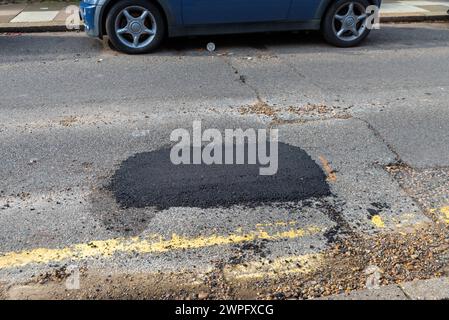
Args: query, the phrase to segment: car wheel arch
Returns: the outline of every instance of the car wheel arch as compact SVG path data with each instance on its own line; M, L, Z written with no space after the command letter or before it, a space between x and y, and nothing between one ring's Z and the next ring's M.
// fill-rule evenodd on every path
M323 0L317 11L316 18L322 20L324 16L329 9L336 0ZM375 5L380 6L381 0L368 0L368 1L371 5Z
M100 17L100 30L99 34L101 38L106 34L106 21L108 13L113 6L122 0L106 0L101 10ZM172 15L170 13L169 8L165 5L161 4L162 2L158 0L144 0L155 5L159 9L161 13L165 23L166 31L169 31L169 28L173 21Z

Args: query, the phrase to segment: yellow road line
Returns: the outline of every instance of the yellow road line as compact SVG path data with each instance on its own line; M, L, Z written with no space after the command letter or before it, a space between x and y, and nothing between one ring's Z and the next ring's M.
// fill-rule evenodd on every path
M168 239L164 239L157 235L144 238L138 237L101 240L78 244L63 248L40 248L17 252L9 252L4 254L0 254L0 269L24 266L29 264L57 262L65 260L80 260L95 257L109 257L116 253L161 253L175 250L192 249L248 242L258 239L272 240L293 239L312 235L325 231L317 226L310 226L305 228L292 228L287 230L270 233L262 229L247 233L234 233L226 235L219 235L201 236L193 238L184 237L174 234Z
M446 207L443 207L439 209L440 213L440 217L445 223L449 224L449 206L444 206Z
M278 258L271 261L253 261L233 266L226 266L224 270L224 275L227 279L244 280L258 279L268 277L275 277L280 275L293 274L306 274L315 271L322 263L324 259L322 253L315 253L313 254L308 254L296 256L290 256Z
M296 221L279 221L273 223L257 224L255 231L244 233L239 230L231 234L223 235L198 236L190 238L173 234L170 238L166 239L159 235L144 237L119 238L93 241L86 243L75 244L64 248L39 248L16 252L0 253L0 269L25 266L29 264L42 264L67 260L76 261L95 257L106 258L118 253L161 253L170 251L202 248L249 242L259 239L272 240L295 239L324 232L325 229L315 226L310 226L303 228L295 228ZM444 222L449 223L449 206L430 210L434 213L438 212ZM379 228L385 227L385 223L379 215L372 216L371 222ZM242 273L242 277L257 277L258 271ZM304 272L304 266L296 270L289 268L290 272ZM270 229L286 229L282 231L271 232ZM252 267L255 271L262 266L256 265ZM310 260L312 256L306 255L304 259ZM299 265L303 264L298 261Z
M371 221L376 227L380 228L384 228L385 226L385 224L380 215L374 215L371 219Z
M449 224L449 206L445 206L435 209L430 209L429 211L430 213L435 215L437 218L441 220L447 224Z

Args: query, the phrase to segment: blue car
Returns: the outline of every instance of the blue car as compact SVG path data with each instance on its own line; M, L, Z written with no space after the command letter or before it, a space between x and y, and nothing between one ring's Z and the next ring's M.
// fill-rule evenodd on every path
M380 0L83 0L80 4L80 14L83 21L88 35L101 38L106 34L117 50L132 54L149 52L157 48L165 37L256 32L299 30L321 30L325 40L334 45L342 47L348 47L357 45L369 34L373 9L380 7Z

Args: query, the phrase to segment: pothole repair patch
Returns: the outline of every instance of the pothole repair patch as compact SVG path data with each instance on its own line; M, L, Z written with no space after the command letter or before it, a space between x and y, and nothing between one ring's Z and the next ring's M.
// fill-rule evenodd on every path
M265 176L259 175L260 164L245 164L207 165L203 164L175 165L170 161L170 148L165 148L150 152L140 153L133 156L124 161L113 176L109 187L119 205L124 208L133 208L155 207L161 210L173 207L195 207L199 208L220 207L229 207L237 205L255 206L270 203L295 202L314 197L322 197L332 195L326 180L326 176L319 165L302 149L283 143L278 144L278 170L276 174L271 176Z

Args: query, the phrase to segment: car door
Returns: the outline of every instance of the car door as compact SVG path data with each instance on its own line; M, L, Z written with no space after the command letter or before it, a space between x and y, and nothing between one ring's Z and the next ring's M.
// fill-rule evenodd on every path
M291 7L289 13L289 20L296 21L303 21L310 20L316 18L320 18L316 16L320 6L326 6L332 0L292 0Z
M183 0L183 20L185 25L206 24L216 24L232 23L255 22L280 21L287 19L292 0Z

